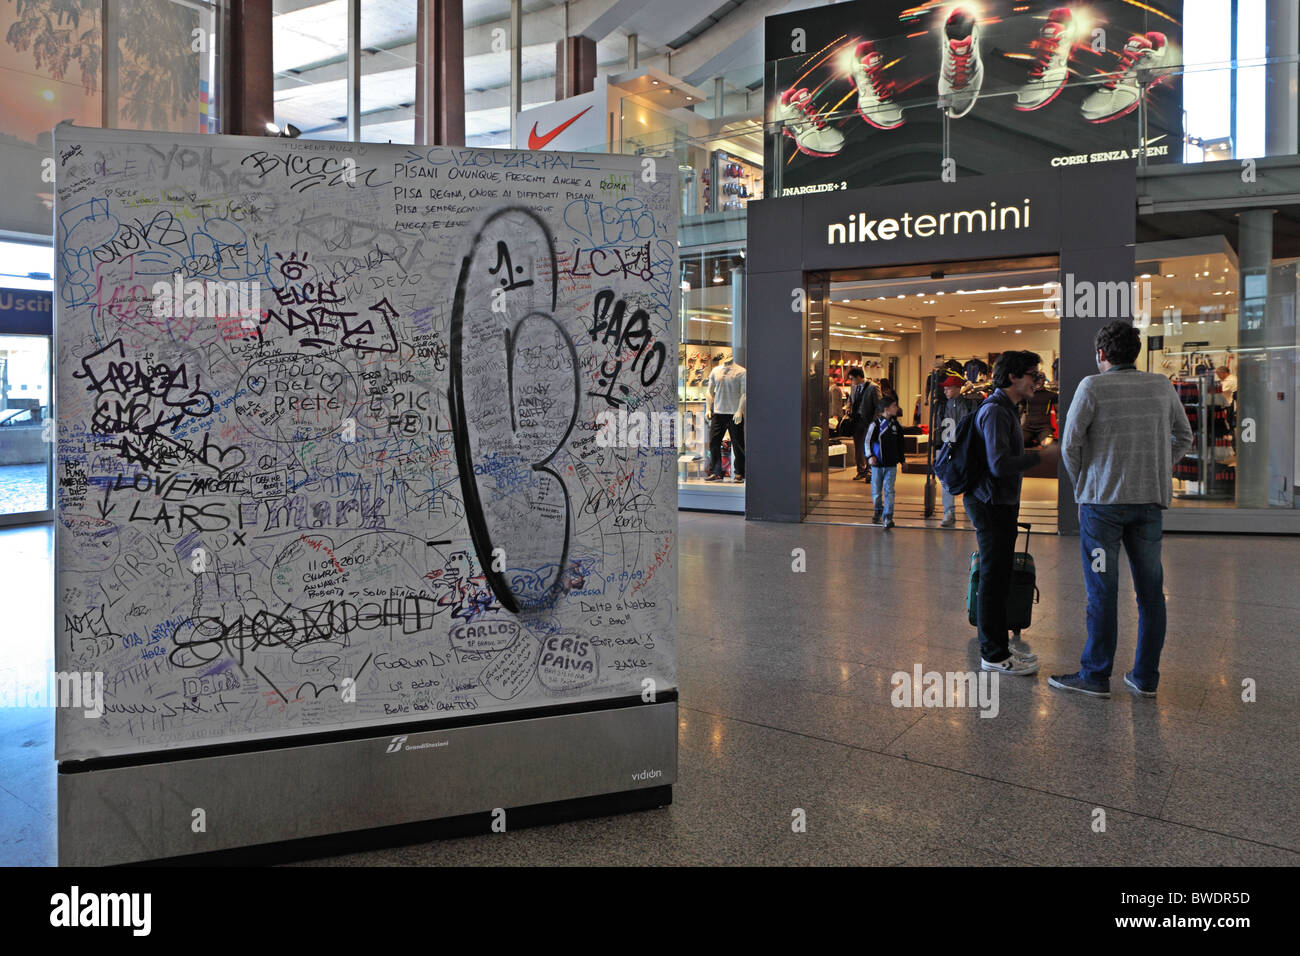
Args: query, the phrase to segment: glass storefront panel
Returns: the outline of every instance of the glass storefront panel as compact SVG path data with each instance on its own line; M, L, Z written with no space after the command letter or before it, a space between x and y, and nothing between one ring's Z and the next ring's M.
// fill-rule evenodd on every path
M1138 316L1145 346L1138 366L1168 376L1177 391L1195 438L1192 452L1175 464L1174 507L1269 508L1295 509L1297 353L1296 323L1297 261L1271 259L1272 210L1243 212L1242 232L1236 251L1219 236L1224 250L1203 254L1139 259L1136 287L1141 295L1151 294L1150 317ZM1263 225L1263 235L1250 236L1253 215L1255 232ZM1246 266L1246 256L1256 261L1253 267Z
M682 423L679 435L679 496L687 507L729 511L744 511L745 444L743 407L734 408L737 373L744 373L743 283L744 247L727 247L681 251L681 341L679 345L679 411Z

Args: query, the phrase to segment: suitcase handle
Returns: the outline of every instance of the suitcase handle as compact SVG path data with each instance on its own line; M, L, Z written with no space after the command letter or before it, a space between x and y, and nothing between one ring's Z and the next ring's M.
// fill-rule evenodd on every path
M1028 523L1017 522L1017 527L1025 529L1026 537L1026 545L1024 553L1028 553L1028 547L1030 534L1032 525ZM1017 534L1017 540L1018 538L1018 532Z

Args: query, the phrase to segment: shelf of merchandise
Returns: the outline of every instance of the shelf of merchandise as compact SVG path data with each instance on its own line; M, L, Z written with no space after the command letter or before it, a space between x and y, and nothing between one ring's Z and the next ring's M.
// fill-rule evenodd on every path
M1212 373L1207 372L1194 377L1176 378L1173 382L1189 420L1194 438L1193 450L1174 466L1174 478L1182 485L1174 497L1201 500L1231 498L1235 492L1235 463L1226 402L1217 401L1223 394Z

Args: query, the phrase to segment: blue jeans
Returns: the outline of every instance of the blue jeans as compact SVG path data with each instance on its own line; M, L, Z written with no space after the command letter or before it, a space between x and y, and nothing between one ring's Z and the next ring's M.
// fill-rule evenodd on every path
M895 499L895 483L898 465L891 466L871 466L871 477L874 511L882 513L885 518L892 518Z
M1166 634L1166 610L1161 559L1162 511L1156 504L1128 505L1082 505L1080 526L1084 575L1087 594L1087 642L1081 658L1080 676L1088 681L1109 685L1117 643L1118 558L1121 541L1128 556L1139 612L1139 633L1133 673L1134 681L1144 690L1155 691L1159 680L1159 660Z

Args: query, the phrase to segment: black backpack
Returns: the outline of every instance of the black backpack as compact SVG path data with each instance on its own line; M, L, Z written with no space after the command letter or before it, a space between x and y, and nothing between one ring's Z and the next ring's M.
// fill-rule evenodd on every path
M976 487L988 472L984 438L976 423L979 408L969 414L965 415L957 425L954 440L951 444L942 443L935 457L933 471L951 495L970 493Z

